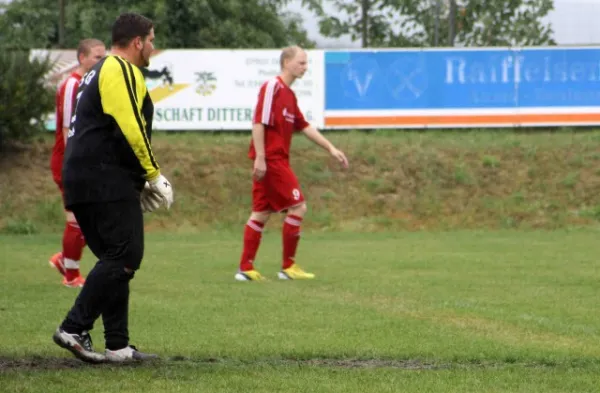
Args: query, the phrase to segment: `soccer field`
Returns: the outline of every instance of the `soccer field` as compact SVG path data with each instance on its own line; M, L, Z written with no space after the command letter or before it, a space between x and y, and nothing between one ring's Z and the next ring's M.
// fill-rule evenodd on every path
M151 364L115 366L108 365L92 366L80 362L52 342L51 335L71 305L78 290L61 287L59 275L48 266L47 259L59 246L60 235L0 236L2 291L0 304L0 392L272 392L596 392L600 383L600 317L598 313L600 230L592 228L582 230L474 232L430 232L375 234L309 232L302 237L297 260L300 265L318 276L314 281L279 282L276 278L280 257L280 231L266 231L256 267L271 280L257 283L241 283L233 280L241 248L241 233L152 233L147 236L145 260L132 283L130 322L131 342L142 350L161 354L162 360ZM100 320L92 333L96 349L103 349L102 325ZM95 260L86 248L82 265L86 274Z

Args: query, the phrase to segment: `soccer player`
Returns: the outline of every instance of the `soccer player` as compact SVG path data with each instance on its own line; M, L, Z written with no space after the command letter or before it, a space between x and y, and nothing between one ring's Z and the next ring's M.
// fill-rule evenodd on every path
M74 214L90 249L99 260L90 272L73 306L53 335L54 342L72 353L81 360L92 363L143 360L157 357L139 351L129 343L128 321L129 283L142 261L144 250L144 233L143 212L157 208L160 203L169 208L174 200L170 182L162 175L151 148L151 134L153 115L153 104L140 69L147 66L154 48L154 30L152 21L139 14L126 13L119 16L113 25L111 53L92 68L83 78L78 94L74 119L68 134L63 171L63 179L65 204ZM104 323L105 353L94 352L89 332L100 315Z
M52 152L50 165L53 178L61 193L63 195L62 170L67 135L75 104L75 99L82 76L104 57L106 52L104 43L96 39L84 39L79 44L77 50L77 57L79 65L72 74L59 85L56 95L56 123L55 142ZM82 287L85 281L80 272L79 265L85 244L85 240L74 216L71 211L66 210L66 223L62 240L62 251L53 255L49 261L50 265L56 269L63 277L62 284L68 287Z
M282 268L278 275L279 279L313 279L315 274L305 272L295 262L296 251L300 237L300 228L307 209L304 197L296 177L289 164L289 152L293 133L299 129L311 140L326 150L347 169L348 163L346 156L331 143L314 127L307 122L298 106L295 94L290 87L297 78L301 78L307 70L307 53L298 46L283 48L280 58L281 71L280 75L264 83L260 89L253 120L252 137L248 157L253 160L252 212L244 229L243 246L239 269L234 278L240 281L256 281L265 279L254 267L254 262L260 243L263 229L272 212L286 212L283 228L283 251Z

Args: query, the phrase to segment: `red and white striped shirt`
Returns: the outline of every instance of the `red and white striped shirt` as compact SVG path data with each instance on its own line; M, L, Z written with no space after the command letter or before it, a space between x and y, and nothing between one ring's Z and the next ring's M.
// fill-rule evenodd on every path
M77 73L73 72L70 76L63 81L58 87L56 94L56 120L55 143L52 151L51 166L53 175L56 181L60 181L61 177L63 159L64 159L65 146L63 132L63 128L68 128L75 109L76 96L80 83L82 77Z
M283 82L279 76L266 82L261 86L253 118L253 124L262 123L265 127L265 155L267 160L274 160L281 159L288 160L292 136L295 131L300 131L309 126L297 104L297 99L295 94L292 89ZM250 145L249 158L255 159L256 157L253 140Z

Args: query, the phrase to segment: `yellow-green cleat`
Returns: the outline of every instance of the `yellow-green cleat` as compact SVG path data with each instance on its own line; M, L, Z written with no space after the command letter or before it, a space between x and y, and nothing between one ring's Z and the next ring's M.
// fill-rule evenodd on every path
M236 273L235 278L238 281L263 281L267 279L258 272L259 271L254 270L250 270L248 271L238 271L238 273Z
M296 264L293 265L286 269L281 270L278 274L278 278L284 280L292 280L311 279L315 279L315 274L306 272L302 269Z

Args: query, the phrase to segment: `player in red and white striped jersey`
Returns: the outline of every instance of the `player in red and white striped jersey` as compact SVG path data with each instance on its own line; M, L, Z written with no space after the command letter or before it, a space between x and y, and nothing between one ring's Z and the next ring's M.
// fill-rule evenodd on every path
M56 124L55 141L50 162L51 171L54 180L62 194L63 190L62 181L62 169L66 142L71 120L75 112L76 98L80 82L84 74L90 70L96 63L106 55L106 48L102 41L95 39L84 39L79 44L77 51L78 67L69 77L59 84L56 94ZM62 251L52 256L50 260L50 265L58 270L63 276L63 284L68 287L82 287L85 281L80 273L79 264L85 244L85 240L72 212L65 210L66 216L66 223L62 243Z
M254 268L254 260L259 247L264 226L273 212L281 212L286 213L282 232L283 242L282 269L278 274L279 279L314 279L314 274L305 272L295 262L295 256L300 236L300 227L307 207L298 181L289 163L289 150L294 132L301 131L311 140L326 150L345 167L348 167L348 161L343 152L339 150L316 129L307 122L298 106L296 95L290 87L297 78L301 78L307 69L307 56L304 50L296 46L283 49L280 59L281 74L263 84L260 90L253 121L252 138L248 157L254 161L254 176L252 192L252 212L245 227L243 249L238 272L234 279L241 281L251 281L262 280L263 276Z

